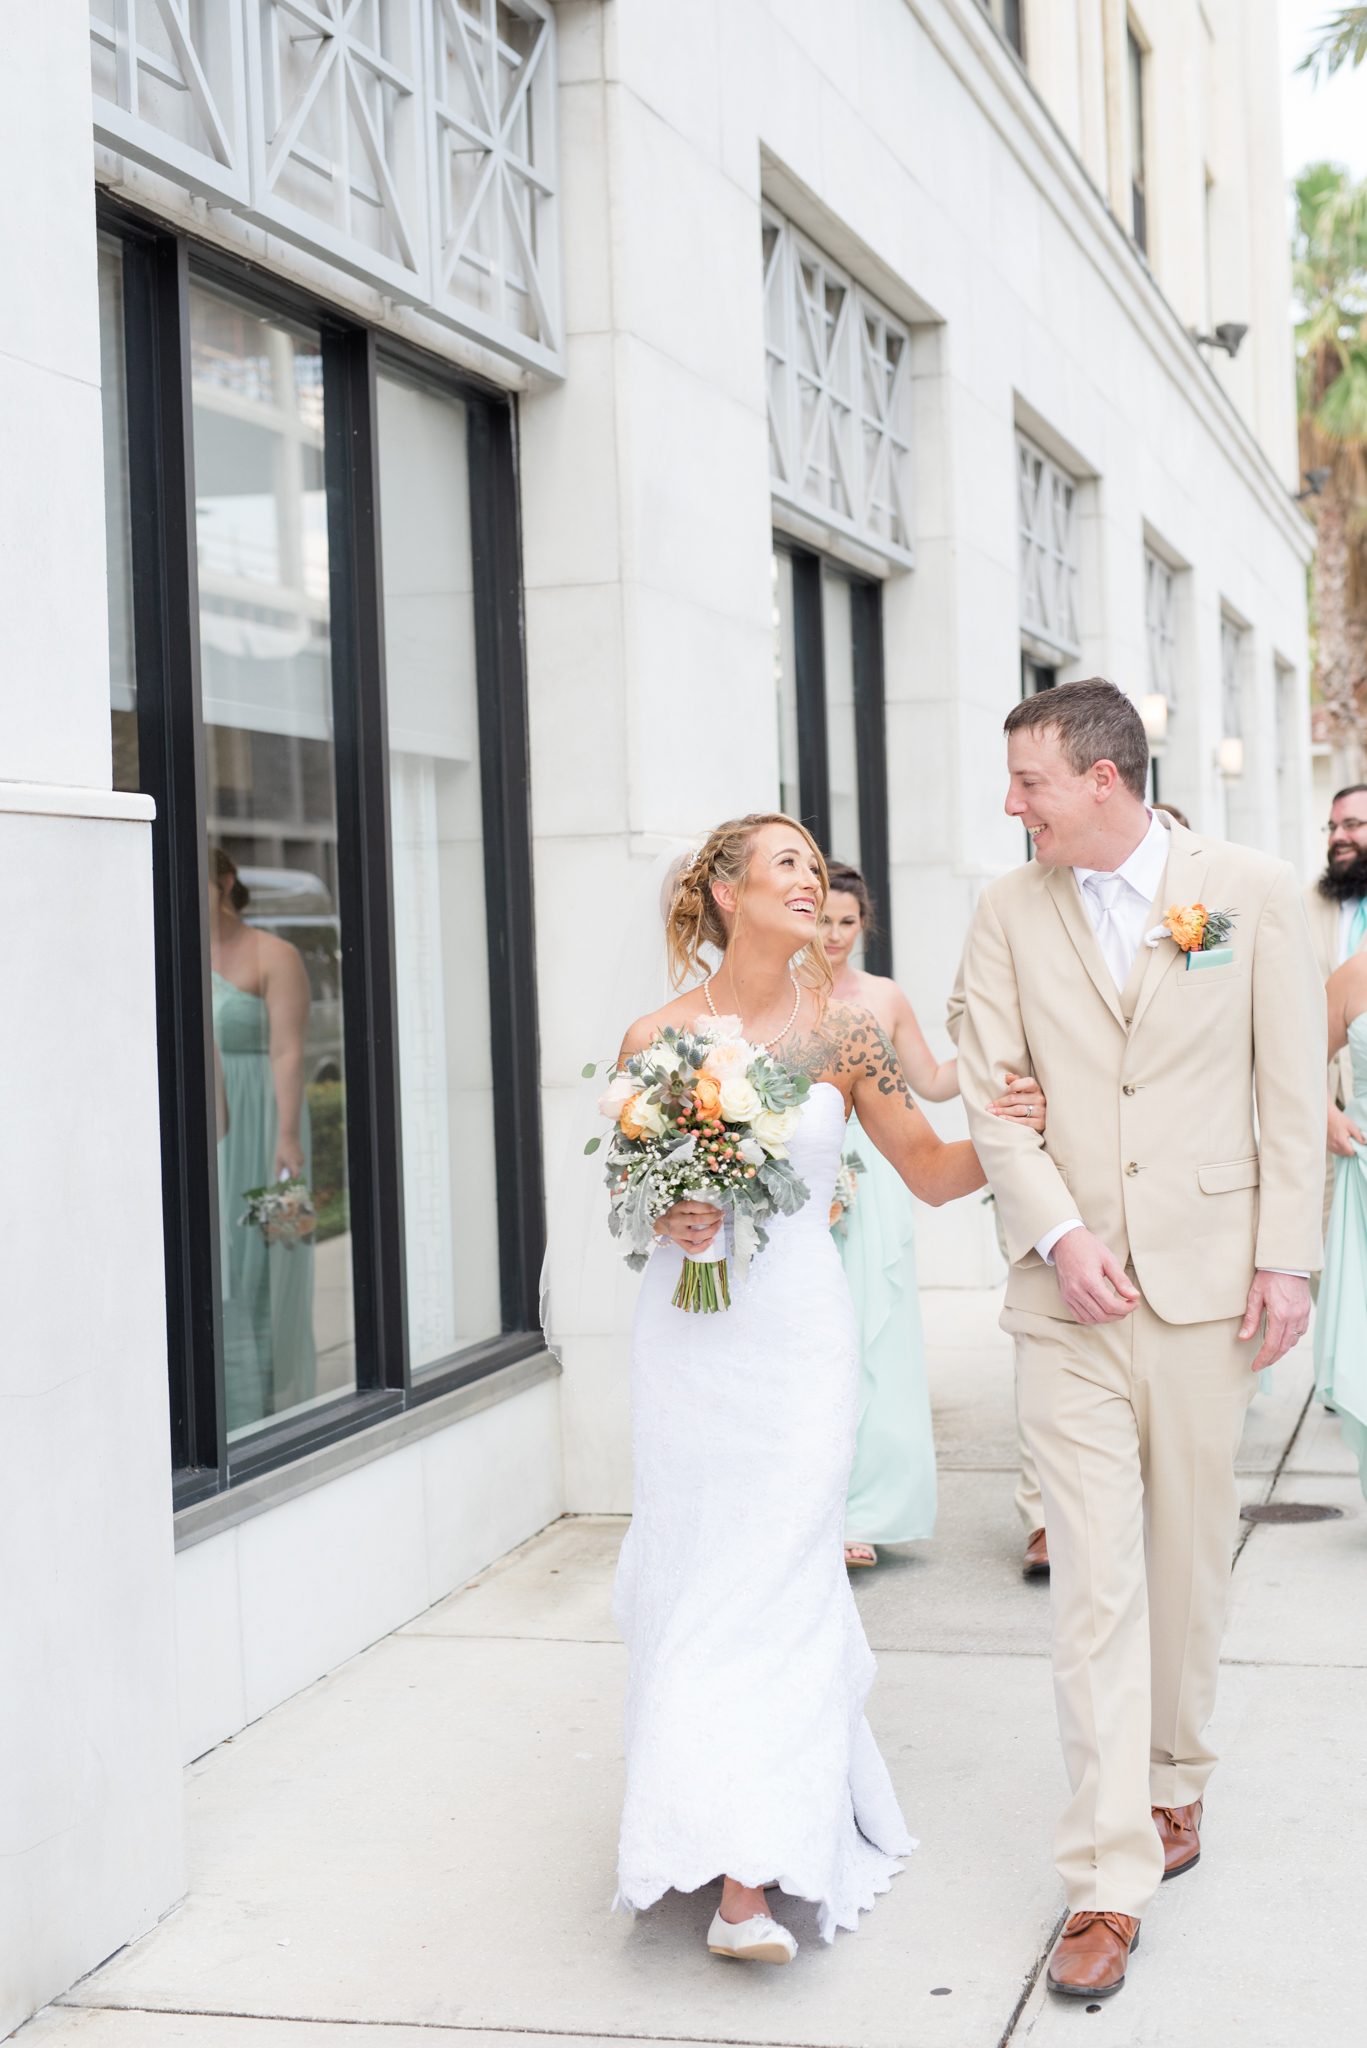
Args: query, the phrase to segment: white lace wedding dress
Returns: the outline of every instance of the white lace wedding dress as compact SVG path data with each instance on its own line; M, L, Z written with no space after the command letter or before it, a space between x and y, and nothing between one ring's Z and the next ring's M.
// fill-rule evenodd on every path
M613 1613L630 1652L625 1735L628 1779L620 1842L618 1904L645 1909L672 1888L686 1893L725 1873L750 1886L768 1882L818 1905L822 1938L855 1926L914 1846L862 1709L876 1671L842 1564L845 1497L854 1446L858 1366L852 1301L827 1219L844 1133L844 1098L830 1083L816 1084L789 1152L812 1197L795 1217L776 1219L742 1286L733 1276L731 1310L710 1316L671 1307L683 1254L667 1243L649 1260L632 1331L634 1513L617 1572Z

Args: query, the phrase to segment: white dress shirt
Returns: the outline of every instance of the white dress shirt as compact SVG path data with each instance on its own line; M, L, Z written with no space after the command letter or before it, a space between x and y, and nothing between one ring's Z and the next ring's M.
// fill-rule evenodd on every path
M1101 871L1075 866L1073 872L1085 908L1118 991L1122 991L1149 926L1149 913L1165 869L1171 844L1169 828L1151 811L1148 832L1128 858L1114 871ZM1072 1218L1051 1229L1034 1246L1047 1264L1054 1264L1054 1246L1066 1232L1083 1226L1080 1218Z
M1152 811L1148 833L1132 853L1115 871L1101 871L1075 866L1073 872L1089 918L1118 991L1122 992L1148 928L1149 914L1165 870L1171 843L1169 827ZM1034 1248L1047 1264L1053 1265L1055 1244L1069 1231L1083 1227L1081 1218L1070 1218L1038 1239ZM1340 958L1351 922L1343 913L1357 910L1357 902L1342 906L1340 918ZM1291 1277L1309 1277L1302 1272Z

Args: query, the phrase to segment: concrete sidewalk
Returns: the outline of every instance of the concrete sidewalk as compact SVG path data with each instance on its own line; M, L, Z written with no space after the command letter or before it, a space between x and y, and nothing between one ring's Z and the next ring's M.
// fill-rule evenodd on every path
M1048 1587L1020 1579L1010 1346L996 1329L997 1295L931 1292L925 1297L941 1468L941 1511L934 1541L900 1547L855 1585L880 1668L870 1714L920 1848L859 1932L822 1946L808 1906L780 1905L803 1947L791 1969L737 1969L708 1956L702 1939L719 1888L667 1900L634 1920L609 1914L622 1779L620 1712L626 1659L608 1613L611 1573L625 1524L612 1518L564 1520L465 1588L200 1760L186 1774L192 1891L168 1920L19 2030L24 2048L418 2048L444 2036L464 2048L531 2048L532 2041L811 2044L811 2048L1043 2048L1082 2028L1111 2044L1355 2048L1367 2032L1358 1962L1367 1826L1367 1511L1334 1422L1311 1405L1308 1348L1282 1364L1252 1406L1241 1459L1245 1498L1323 1501L1343 1508L1339 1522L1253 1528L1236 1565L1216 1739L1225 1759L1212 1788L1201 1866L1158 1894L1124 1993L1095 2012L1047 1996L1040 1971L1063 1909L1049 1844L1064 1790L1047 1657Z

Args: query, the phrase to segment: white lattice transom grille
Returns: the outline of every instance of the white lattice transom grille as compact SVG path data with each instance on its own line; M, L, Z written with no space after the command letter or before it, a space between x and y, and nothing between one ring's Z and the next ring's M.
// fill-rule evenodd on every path
M1017 463L1021 627L1061 655L1075 658L1080 652L1077 606L1076 483L1024 436L1017 435Z
M1145 622L1147 649L1148 688L1151 693L1162 695L1171 706L1176 700L1175 574L1173 570L1149 550L1144 550L1145 604Z
M434 0L433 146L435 163L436 292L480 307L491 320L535 336L553 329L555 247L550 210L555 191L551 174L550 21L489 0Z
M780 215L766 206L763 215L764 289L771 483L776 498L819 515L823 520L904 563L911 561L912 537L909 503L910 411L910 333Z
M242 22L239 5L203 7L188 0L91 0L90 27L96 139L214 200L231 204L245 201L249 193L244 90Z
M393 297L421 308L532 368L558 375L561 365L556 163L554 22L548 0L94 0L91 40L97 140L301 246Z

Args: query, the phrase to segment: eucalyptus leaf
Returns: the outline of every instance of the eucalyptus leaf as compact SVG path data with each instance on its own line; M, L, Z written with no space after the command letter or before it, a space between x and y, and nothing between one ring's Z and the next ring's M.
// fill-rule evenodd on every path
M589 1156L596 1152L600 1147L602 1141L600 1137L595 1136L588 1141L584 1147L584 1155Z
M757 1175L769 1193L779 1214L794 1215L809 1197L808 1187L786 1161L770 1159Z
M597 1069L597 1062L585 1064L581 1071L583 1079L590 1079L594 1077Z

